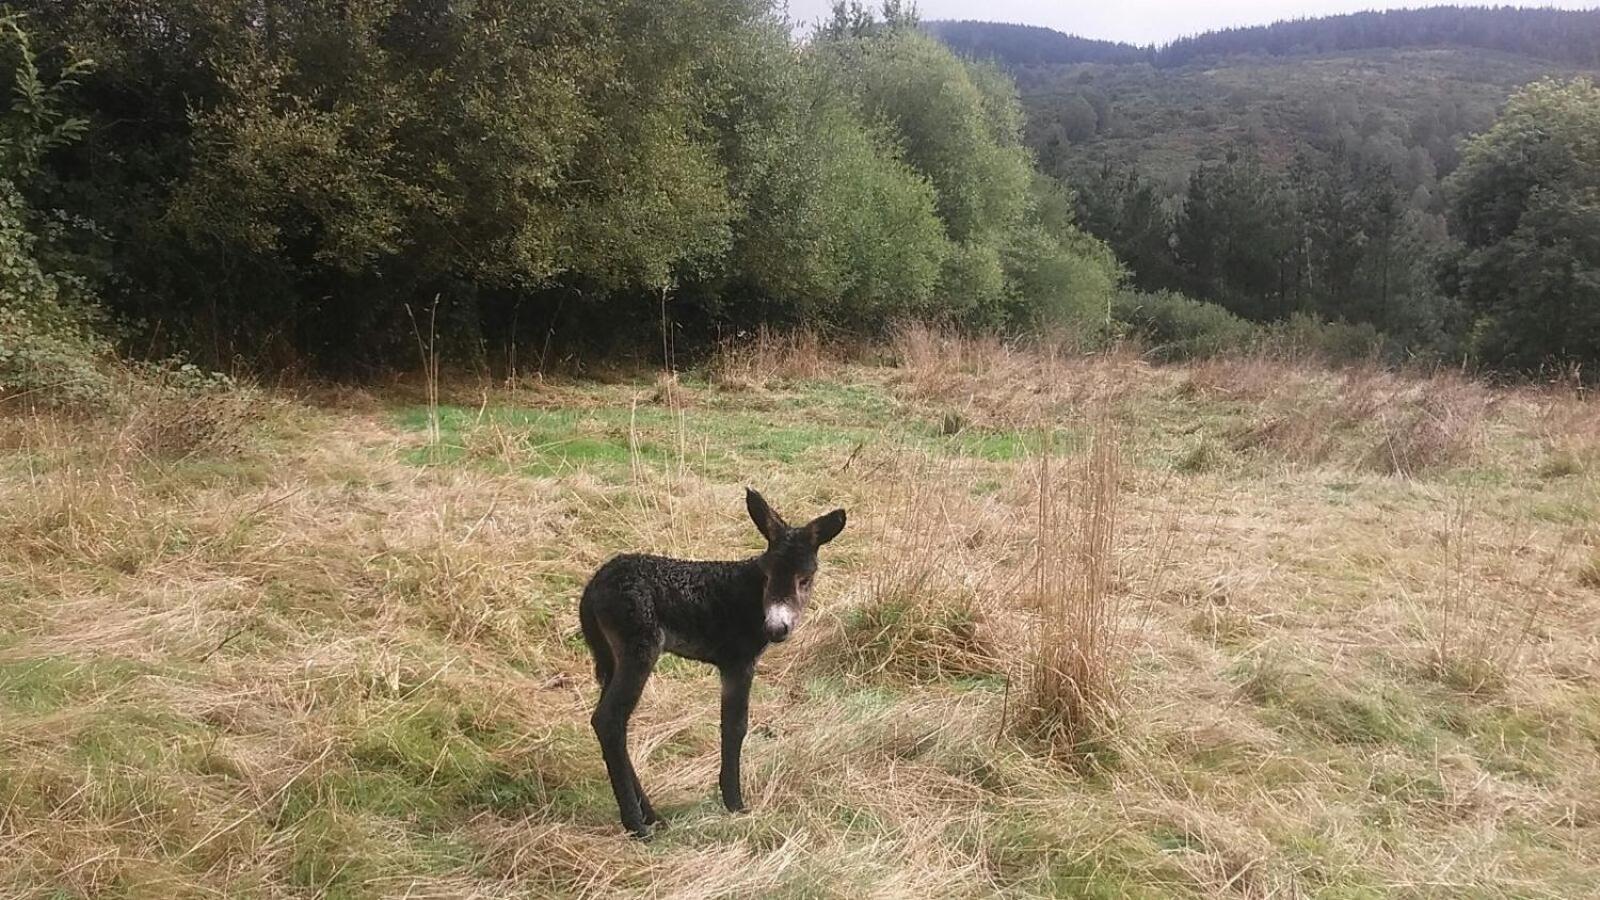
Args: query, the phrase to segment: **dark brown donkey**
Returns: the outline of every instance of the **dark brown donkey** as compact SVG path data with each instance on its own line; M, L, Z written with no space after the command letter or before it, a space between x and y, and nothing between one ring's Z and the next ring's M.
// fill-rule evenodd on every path
M837 509L799 528L790 528L756 491L747 489L746 504L750 516L768 544L761 556L734 562L701 562L642 555L621 555L602 565L586 586L578 608L583 635L594 657L601 695L591 721L596 732L624 826L637 837L647 838L649 826L660 821L639 783L627 749L627 725L661 651L717 666L722 682L720 789L725 806L736 813L744 808L740 784L740 754L747 727L748 703L756 662L768 645L785 641L795 628L813 590L818 548L835 538L846 524L845 511Z

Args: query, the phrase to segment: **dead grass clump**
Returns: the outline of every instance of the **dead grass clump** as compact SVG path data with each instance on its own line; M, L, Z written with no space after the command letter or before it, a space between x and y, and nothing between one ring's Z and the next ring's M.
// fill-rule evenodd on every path
M1372 408L1358 408L1351 411L1354 418L1376 420L1378 439L1363 461L1367 467L1384 473L1409 477L1458 464L1466 460L1482 441L1486 420L1497 402L1479 386L1451 377L1436 377L1399 390L1391 390L1375 402L1366 401Z
M1302 406L1277 413L1268 414L1263 418L1235 429L1231 441L1231 449L1240 452L1258 451L1270 453L1273 458L1300 465L1317 465L1329 461L1335 454L1339 440L1335 424L1321 415L1318 409Z
M1110 424L1102 422L1071 480L1064 485L1057 481L1056 460L1046 453L1038 462L1037 555L1030 604L1039 616L1028 655L1026 684L1016 724L1024 737L1058 751L1080 756L1104 744L1115 728L1123 699L1121 676L1127 653L1122 596L1117 588L1115 547L1119 507L1118 443Z
M1579 584L1589 588L1600 590L1600 552L1596 552L1589 561L1581 566L1578 571L1577 578Z
M159 373L146 382L132 386L127 419L122 428L122 440L125 447L137 455L161 458L182 458L196 455L237 453L247 447L249 430L263 418L264 400L255 392L224 379L206 376L190 366L177 371Z
M487 416L481 408L473 423L460 429L456 437L461 460L476 463L489 463L493 467L501 467L507 471L519 471L536 463L540 458L539 448L531 442L525 430L493 416ZM430 444L430 462L440 462L442 444Z
M1426 380L1408 379L1368 367L1348 369L1337 376L1308 381L1294 376L1277 364L1282 377L1276 387L1261 385L1248 389L1246 396L1263 392L1261 414L1233 429L1230 442L1234 450L1269 452L1273 458L1299 465L1321 465L1340 462L1358 469L1410 477L1468 462L1482 442L1498 400L1482 387L1452 376L1436 376ZM1259 374L1265 371L1257 364L1238 371Z
M1600 467L1600 410L1587 394L1579 391L1561 392L1551 391L1533 394L1536 409L1534 428L1547 455L1540 468L1541 477L1549 479L1581 475Z
M962 376L976 376L980 378L995 367L1004 367L1015 360L1016 351L994 336L966 336L950 328L915 322L900 325L893 331L891 347L898 365L917 393L927 396L944 396L967 380Z
M816 330L805 328L780 332L763 325L753 334L742 334L720 344L710 364L709 378L714 385L728 389L746 389L765 386L775 381L821 378L835 367L836 361L823 347L822 338Z
M994 590L992 582L999 567L984 558L984 542L1004 527L985 520L984 511L957 487L962 479L949 462L935 467L925 463L907 474L881 513L882 533L875 542L885 550L882 562L872 568L865 601L843 612L837 632L822 655L828 665L862 678L887 676L922 682L997 675L1002 670L1001 659L980 598Z
M662 371L657 376L654 387L649 396L649 402L676 411L688 408L691 404L688 390L682 383L677 373L673 371Z
M886 674L914 681L929 682L996 675L1001 665L987 637L983 618L974 597L942 597L926 595L875 598L867 605L848 611L843 621L843 668L854 677L872 677Z
M1123 344L1093 353L1076 350L1068 341L1047 338L1026 342L1006 342L992 336L975 337L923 324L908 324L896 330L891 347L898 366L896 380L905 394L928 405L935 417L955 412L964 423L993 428L1037 427L1042 421L1081 420L1084 410L1114 406L1149 382L1152 370L1133 349Z
M1526 583L1515 580L1490 587L1481 575L1485 543L1475 531L1475 517L1469 504L1461 502L1449 512L1440 538L1444 556L1428 624L1430 670L1445 684L1467 693L1480 693L1501 687L1515 672L1541 618L1551 566L1541 567ZM1501 568L1510 568L1510 559L1501 561Z
M1259 401L1281 396L1305 393L1310 382L1305 371L1264 356L1212 357L1191 363L1183 367L1184 377L1176 389L1180 397L1208 396L1234 400Z

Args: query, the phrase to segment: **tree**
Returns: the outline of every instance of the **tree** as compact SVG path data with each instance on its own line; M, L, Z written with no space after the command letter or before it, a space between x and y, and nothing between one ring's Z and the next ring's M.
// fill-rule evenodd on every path
M1292 290L1297 282L1294 235L1289 223L1289 205L1281 180L1267 172L1256 154L1235 150L1221 163L1202 165L1191 175L1184 204L1175 224L1174 246L1192 295L1221 304L1235 314L1254 321L1272 321L1293 312Z
M1460 169L1446 182L1451 226L1461 245L1444 269L1443 288L1461 300L1473 318L1471 349L1488 365L1527 371L1547 365L1591 367L1600 362L1600 139L1600 87L1583 78L1572 82L1543 81L1517 92L1491 129L1466 145Z

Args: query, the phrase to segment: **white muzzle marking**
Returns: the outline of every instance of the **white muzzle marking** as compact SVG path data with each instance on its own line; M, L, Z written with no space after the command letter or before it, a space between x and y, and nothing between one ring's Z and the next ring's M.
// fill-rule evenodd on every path
M786 604L775 604L767 608L765 620L768 631L773 632L787 631L792 630L796 619L795 609Z

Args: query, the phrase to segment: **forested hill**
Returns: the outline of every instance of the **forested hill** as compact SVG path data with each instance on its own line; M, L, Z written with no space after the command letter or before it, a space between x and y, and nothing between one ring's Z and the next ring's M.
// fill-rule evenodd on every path
M1048 64L1148 62L1163 68L1239 55L1297 56L1377 49L1464 48L1499 51L1584 67L1600 67L1600 10L1578 11L1508 7L1443 6L1423 9L1372 11L1215 31L1181 39L1161 47L1145 47L1083 38L1036 26L967 21L935 21L923 27L958 52L1012 66Z
M1491 356L1532 368L1538 358L1571 356L1556 340L1512 346L1527 333L1507 325L1516 315L1463 308L1463 282L1450 274L1469 215L1460 205L1468 184L1489 183L1486 193L1515 188L1465 151L1522 97L1523 118L1547 132L1567 110L1587 110L1600 60L1600 10L1576 12L1543 9L1438 7L1433 9L1361 13L1208 33L1157 48L1090 42L1042 29L977 23L929 23L924 27L962 55L995 61L1015 79L1025 111L1027 140L1042 170L1071 187L1079 225L1110 245L1140 290L1178 292L1256 321L1273 322L1307 311L1322 319L1369 325L1433 357ZM1546 298L1516 308L1588 308L1570 292L1552 289ZM1592 258L1568 248L1535 265L1593 265ZM1597 127L1585 111L1570 133L1592 135ZM1489 279L1501 296L1513 296L1517 279ZM1564 91L1539 85L1549 77L1573 85ZM1566 225L1587 236L1594 224ZM1539 313L1554 322L1567 313Z
M1085 63L1133 63L1154 61L1156 50L1124 43L1092 39L1066 34L1046 27L994 22L944 20L923 23L923 28L948 46L965 55L981 59L991 59L1007 66Z

